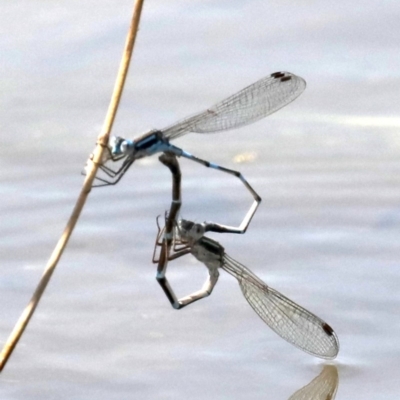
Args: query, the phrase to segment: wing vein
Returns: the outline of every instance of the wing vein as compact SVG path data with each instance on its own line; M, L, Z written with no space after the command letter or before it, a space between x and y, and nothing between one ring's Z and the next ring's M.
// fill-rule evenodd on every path
M306 84L302 78L288 72L282 72L273 74L258 81L200 113L182 120L162 130L161 130L165 137L170 139L174 139L183 135L189 132L204 133L209 133L233 129L252 123L271 114L293 101L304 91Z

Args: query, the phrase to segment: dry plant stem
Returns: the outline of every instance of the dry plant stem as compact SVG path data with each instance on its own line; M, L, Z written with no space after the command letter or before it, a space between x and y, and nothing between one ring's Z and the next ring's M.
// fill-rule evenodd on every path
M88 169L86 178L74 209L65 229L54 250L47 264L41 279L29 303L21 315L3 348L0 354L0 371L2 371L17 344L32 316L66 246L85 203L87 197L90 192L97 170L102 158L104 147L107 146L108 140L116 114L127 74L135 40L138 29L143 2L145 0L136 0L131 24L126 41L125 47L113 93L101 133L98 138L97 145L92 158L88 162Z

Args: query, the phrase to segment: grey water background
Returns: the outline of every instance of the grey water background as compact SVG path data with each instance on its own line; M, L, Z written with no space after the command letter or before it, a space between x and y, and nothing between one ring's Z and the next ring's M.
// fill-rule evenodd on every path
M191 134L174 143L199 156L241 171L264 199L246 235L216 235L230 255L246 265L273 287L326 320L338 334L342 346L335 364L340 378L337 399L396 399L400 392L400 348L399 295L400 173L399 104L400 79L399 32L400 4L397 0L353 2L339 1L146 1L126 89L113 132L131 138L150 128L162 127L209 106L273 71L286 70L302 76L308 85L304 94L293 103L264 120L240 130L212 135ZM2 399L150 399L285 399L317 376L326 362L313 358L284 342L262 323L243 298L236 282L224 273L212 296L178 312L172 309L155 279L155 267L151 262L156 229L155 218L169 207L171 178L155 157L136 163L117 187L93 190L66 251L31 322L0 378L0 391ZM1 88L0 205L0 300L0 344L4 343L30 297L71 212L83 180L80 173L101 129L120 59L132 6L132 1L64 1L53 3L21 0L3 3L0 15ZM209 220L238 225L252 201L248 192L234 179L183 160L183 217L198 221ZM170 264L171 276L180 296L197 289L203 281L206 269L189 257Z

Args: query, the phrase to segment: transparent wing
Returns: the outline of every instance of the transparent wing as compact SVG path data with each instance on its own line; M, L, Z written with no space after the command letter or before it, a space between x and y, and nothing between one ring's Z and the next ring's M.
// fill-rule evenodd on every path
M339 380L338 372L336 366L330 365L325 365L322 371L314 380L304 387L295 392L288 400L334 400L337 391Z
M284 339L290 343L311 354L323 358L330 359L335 358L338 353L339 347L338 339L332 328L325 322L321 319L292 301L277 291L269 287L253 273L244 266L233 259L229 256L225 255L223 261L222 268L235 277L238 281L244 296L253 309L268 326Z
M202 112L179 122L162 130L165 137L173 139L183 135L189 132L204 133L208 133L237 128L252 123L269 115L288 104L298 97L305 89L306 83L302 78L288 72L277 72L256 82L242 90Z

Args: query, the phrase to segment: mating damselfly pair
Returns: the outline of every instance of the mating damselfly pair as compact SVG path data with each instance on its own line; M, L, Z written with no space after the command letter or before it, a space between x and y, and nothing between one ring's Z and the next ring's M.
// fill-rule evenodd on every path
M247 268L226 254L222 244L203 235L208 231L223 233L244 233L259 205L261 198L240 172L229 169L199 158L171 144L170 141L190 132L201 133L209 133L237 128L254 122L278 110L295 99L304 91L306 84L302 78L287 72L277 72L253 84L204 111L161 130L152 130L131 141L117 136L111 140L108 150L100 168L107 178L98 176L99 186L113 185L118 183L135 160L162 152L167 159L164 163L173 173L173 199L167 219L167 228L159 228L153 257L153 261L158 263L157 279L174 308L179 309L209 295L217 282L220 269L224 270L237 279L243 295L262 320L284 339L305 351L316 356L329 359L336 357L339 347L337 337L332 328L321 319L268 286ZM239 226L235 227L213 223L196 224L187 220L179 220L178 215L181 202L180 172L176 156L186 158L201 164L238 177L253 196L254 202ZM191 254L205 265L209 272L209 277L201 290L178 300L165 277L168 262L187 254ZM109 162L121 162L119 169L111 169ZM162 248L160 254L156 255L158 247Z

